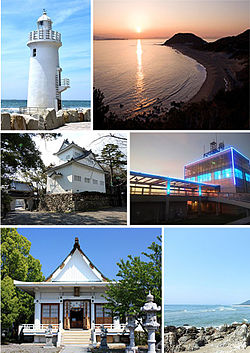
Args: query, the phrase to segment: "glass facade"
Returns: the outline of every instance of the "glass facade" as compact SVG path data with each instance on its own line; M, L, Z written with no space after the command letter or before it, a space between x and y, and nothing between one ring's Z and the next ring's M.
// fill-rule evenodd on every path
M221 192L236 193L234 192L243 193L250 192L250 171L249 160L234 149L233 148L229 148L213 155L211 155L193 163L188 164L184 168L184 178L190 181L196 181L211 184L216 184L221 186Z

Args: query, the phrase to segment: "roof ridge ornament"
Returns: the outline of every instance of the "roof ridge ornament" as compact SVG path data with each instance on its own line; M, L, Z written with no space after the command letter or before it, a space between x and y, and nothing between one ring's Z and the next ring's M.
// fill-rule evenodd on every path
M80 248L79 239L78 237L75 237L74 249L79 249Z

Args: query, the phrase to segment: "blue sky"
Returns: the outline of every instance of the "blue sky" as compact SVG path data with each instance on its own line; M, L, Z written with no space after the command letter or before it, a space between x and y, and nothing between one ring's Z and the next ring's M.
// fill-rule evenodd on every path
M249 279L250 269L249 253L250 245L250 228L165 228L164 233L165 256L164 261L164 269L165 273L164 280L164 299L165 303L170 304L235 304L243 302L250 299L250 283Z
M47 14L53 21L52 28L62 34L62 46L59 50L59 55L60 65L63 70L62 74L62 78L66 77L70 79L71 83L71 88L61 94L64 100L79 100L90 99L90 64L91 60L90 23L90 0L57 0L53 1L43 0L38 1L32 0L2 0L2 99L27 99L29 63L29 49L26 45L29 32L37 29L36 21L42 14L43 7L47 10Z
M39 259L42 265L43 274L47 277L59 266L72 249L75 241L75 237L79 238L80 245L82 250L99 270L107 277L111 279L115 278L119 267L115 264L122 259L126 259L128 255L139 256L142 251L146 251L153 241L157 241L157 236L162 234L162 228L150 228L146 229L136 228L18 228L17 231L31 241L31 255L35 258Z
M202 158L205 146L205 152L209 152L209 146L210 142L217 140L218 143L224 141L225 146L233 146L247 157L250 158L250 133L185 133L155 133L153 132L149 134L147 133L131 133L130 141L131 160L130 158L131 170L174 177L183 178L184 176L184 165L196 160Z

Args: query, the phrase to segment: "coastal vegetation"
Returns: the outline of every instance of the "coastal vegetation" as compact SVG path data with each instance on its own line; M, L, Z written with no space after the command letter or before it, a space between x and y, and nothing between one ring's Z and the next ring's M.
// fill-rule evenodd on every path
M224 53L226 59L238 60L240 68L234 72L235 78L228 89L220 87L209 100L203 97L197 101L191 101L186 103L172 101L170 109L166 109L161 103L156 103L150 111L142 112L126 118L111 111L108 105L105 104L104 95L99 89L95 88L93 97L94 105L94 129L165 129L236 129L249 129L250 125L249 118L249 29L238 36L223 38L211 43L207 42L193 34L187 33L177 34L163 44L170 45L174 47L180 45L187 50L194 50L198 53L208 52L211 57L219 54L216 53ZM220 77L220 81L224 84L223 77ZM226 68L223 69L226 76Z

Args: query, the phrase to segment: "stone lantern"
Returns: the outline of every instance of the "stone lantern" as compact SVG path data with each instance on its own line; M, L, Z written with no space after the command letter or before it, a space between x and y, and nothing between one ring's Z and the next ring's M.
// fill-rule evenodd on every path
M53 342L52 326L51 323L45 331L46 346L45 344L44 348L52 348L54 347L52 342Z
M127 316L127 323L126 327L129 329L130 335L130 343L127 347L125 352L128 353L133 353L138 352L138 347L135 346L135 338L134 331L137 326L136 321L136 317L134 313L129 313ZM132 306L132 304L130 304L130 309Z
M157 315L156 317L157 312L161 311L161 307L156 305L158 304L153 302L154 298L154 296L149 292L148 296L147 297L147 301L141 309L141 311L146 313L146 320L144 326L147 329L148 333L148 353L156 353L155 346L156 341L155 338L155 331L159 328L160 324L158 323L157 322Z

